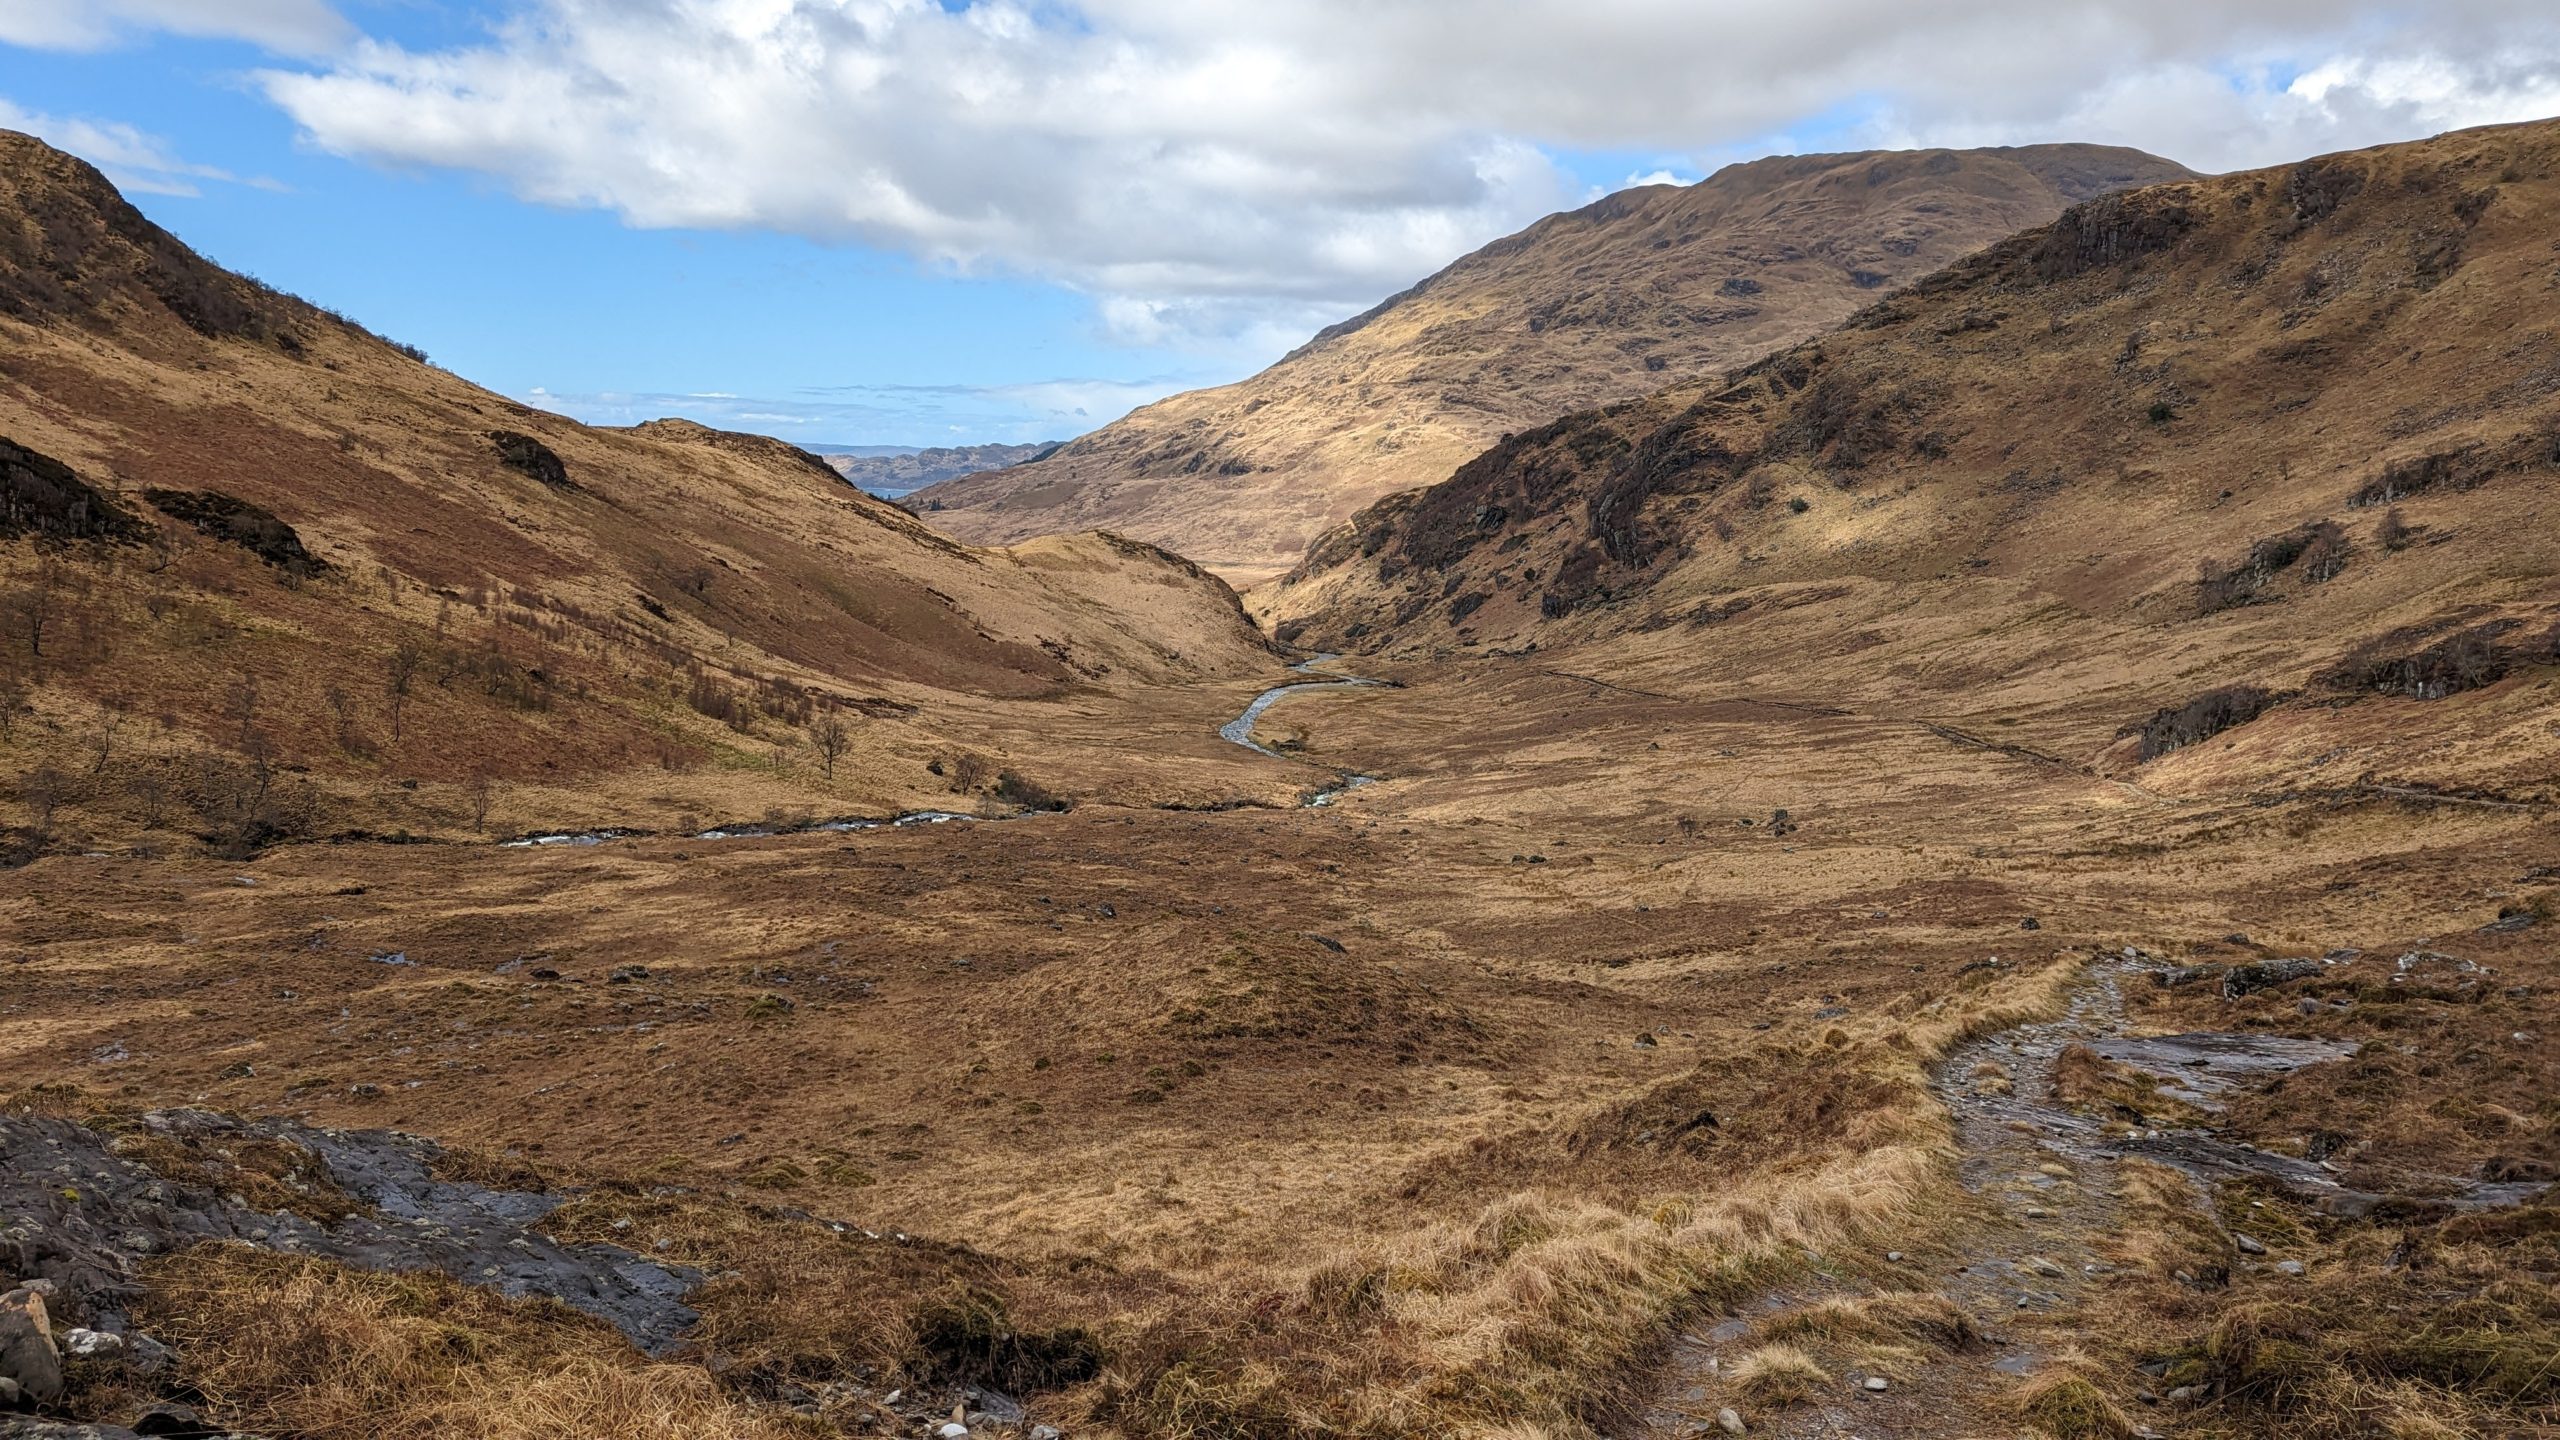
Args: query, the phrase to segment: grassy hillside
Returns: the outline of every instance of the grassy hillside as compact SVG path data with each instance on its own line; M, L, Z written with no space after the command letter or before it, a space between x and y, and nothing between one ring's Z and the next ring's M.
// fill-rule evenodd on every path
M993 542L1101 526L1162 543L1247 586L1291 566L1309 541L1384 494L1436 481L1495 439L1577 409L1646 394L1671 381L1721 369L1832 326L1878 294L2102 191L2187 175L2182 167L2137 152L2093 146L2059 146L1778 157L1729 167L1696 185L1629 189L1495 242L1360 316L1331 328L1253 379L1152 404L1030 466L943 483L915 497L935 524L967 539Z
M817 459L777 442L665 420L622 431L590 429L492 395L349 322L212 266L137 214L89 167L22 136L0 141L0 715L16 822L13 849L129 838L238 847L286 835L753 818L777 807L806 814L980 801L929 768L978 750L990 786L1022 714L1126 692L1259 674L1272 664L1225 585L1148 545L1089 536L1007 552L970 550L845 484Z

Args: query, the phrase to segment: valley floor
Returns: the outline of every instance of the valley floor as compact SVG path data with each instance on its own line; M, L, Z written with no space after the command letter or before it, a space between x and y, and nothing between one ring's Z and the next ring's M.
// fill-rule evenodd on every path
M573 1398L506 1379L527 1357L528 1302L386 1293L377 1277L234 1243L213 1263L141 1258L124 1318L172 1344L202 1406L225 1424L279 1434L582 1433L926 1433L943 1423L1161 1436L1686 1434L1723 1421L1771 1435L2522 1434L2555 1423L2554 1209L2533 1191L2560 1163L2552 914L2560 834L2540 804L2388 784L2388 764L2308 789L2249 754L2096 774L2054 737L2070 725L1826 695L1728 691L1660 656L1618 653L1397 666L1398 688L1318 691L1281 701L1258 731L1291 760L1207 748L1234 691L1178 704L1200 746L1071 773L1077 809L1013 822L561 847L289 845L247 862L56 855L0 879L0 1082L18 1114L87 1118L180 1184L246 1185L262 1151L230 1141L151 1142L142 1113L185 1106L267 1121L433 1136L453 1177L570 1197L539 1229L694 1266L699 1322L661 1364L574 1315L541 1332L597 1377ZM76 1358L64 1412L120 1420L156 1386L128 1359ZM339 1380L260 1361L242 1331L293 1323L330 1338ZM2220 1070L2110 1044L2169 1033L2236 1037ZM1319 809L1286 805L1341 771L1381 777ZM432 1312L474 1361L430 1360L414 1326ZM2389 749L2385 700L2339 721ZM325 1194L321 1169L289 1163L263 1184Z

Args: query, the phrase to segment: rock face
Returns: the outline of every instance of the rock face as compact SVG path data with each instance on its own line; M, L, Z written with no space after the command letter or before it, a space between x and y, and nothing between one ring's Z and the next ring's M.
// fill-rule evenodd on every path
M697 1316L682 1300L700 1276L609 1245L563 1245L533 1228L561 1199L441 1179L433 1172L441 1151L432 1141L386 1131L340 1132L271 1121L247 1122L197 1111L152 1112L138 1137L113 1137L65 1120L32 1115L0 1118L0 1270L54 1283L61 1317L114 1333L139 1290L133 1272L139 1260L202 1241L237 1241L377 1270L433 1270L516 1297L543 1294L611 1323L643 1350L664 1354ZM239 1199L236 1186L173 1179L127 1156L160 1139L205 1149L277 1142L308 1154L307 1170L321 1177L302 1210L262 1211ZM0 1312L0 1340L10 1335L8 1315Z
M1730 654L1768 634L1821 636L1825 693L1893 684L1902 616L2059 596L2072 619L2019 607L2002 635L2046 667L2064 643L2132 673L2147 636L2201 637L2175 677L2143 678L2144 698L2123 705L2111 763L2138 764L2164 701L2187 702L2217 681L2331 696L2385 693L2432 701L2550 658L2559 642L2545 595L2509 585L2507 575L2548 572L2556 545L2541 518L2560 475L2560 408L2547 306L2515 303L2549 289L2549 208L2560 195L2560 125L2547 120L2108 195L1885 296L1837 329L1729 372L1515 433L1426 490L1388 497L1315 545L1300 570L1255 598L1279 637L1314 648L1405 655L1475 646L1490 654L1647 635ZM2180 736L2226 727L2211 745L2150 746L2155 766L2195 765L2283 713L2226 700L2204 705ZM2419 556L2393 524L2457 528L2472 544ZM2290 199L2336 174L2354 176L2353 198L2305 211Z
M1313 539L1387 493L1435 483L1502 435L1746 361L1834 325L1889 290L2103 191L2187 177L2184 167L2130 150L2061 145L1777 157L1729 167L1695 186L1638 186L1497 241L1361 315L1329 328L1264 373L1234 385L1170 397L1024 466L942 482L915 494L914 505L938 526L968 541L1014 541L1045 533L1100 528L1164 544L1242 585L1289 568Z

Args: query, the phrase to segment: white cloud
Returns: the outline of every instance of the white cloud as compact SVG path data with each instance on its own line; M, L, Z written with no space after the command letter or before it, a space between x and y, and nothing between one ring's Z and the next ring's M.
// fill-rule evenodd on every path
M0 43L55 50L93 50L109 48L138 33L158 30L198 37L245 40L279 53L308 56L332 49L353 34L350 27L325 0L0 0Z
M314 67L267 72L259 82L321 148L379 163L476 171L539 203L608 209L635 225L769 229L896 249L955 272L1025 272L1089 291L1107 330L1141 344L1296 328L1369 301L1581 194L1553 156L1573 149L1709 157L1826 115L1864 118L1813 126L1816 143L1962 143L2085 138L2134 144L2217 169L2560 110L2560 21L2541 0L1954 0L1924 6L1881 0L1231 0L986 0L952 9L934 0L522 0L484 43L422 52L362 41Z
M32 112L0 97L0 128L27 133L92 163L125 191L162 195L189 196L199 194L198 181L234 182L238 178L218 168L189 162L178 156L164 140L127 124ZM272 187L271 180L244 182Z

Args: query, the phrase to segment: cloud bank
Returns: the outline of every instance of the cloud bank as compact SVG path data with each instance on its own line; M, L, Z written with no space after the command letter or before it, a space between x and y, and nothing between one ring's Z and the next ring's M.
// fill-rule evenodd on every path
M1103 325L1135 344L1301 333L1429 273L1463 251L1590 194L1575 161L1637 154L1636 175L1683 175L1772 149L2083 140L2136 145L2207 170L2245 167L2473 124L2560 114L2560 13L2544 0L1795 0L841 0L514 0L476 43L416 49L354 35L324 0L0 0L0 40L102 45L141 26L236 36L300 58L255 78L315 147L381 165L473 172L539 204L603 209L636 226L771 230L901 252L945 272L1025 274L1085 291Z
M324 0L0 0L0 42L32 48L79 51L106 49L143 33L162 31L193 37L243 40L282 54L309 55L331 50L352 36L351 26Z

